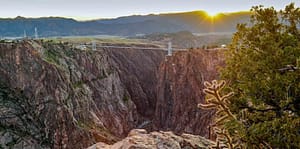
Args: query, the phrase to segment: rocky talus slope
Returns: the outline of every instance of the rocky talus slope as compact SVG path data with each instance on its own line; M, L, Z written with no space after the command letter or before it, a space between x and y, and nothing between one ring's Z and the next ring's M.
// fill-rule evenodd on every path
M216 66L222 64L222 60L214 57L220 57L219 52L192 51L181 53L177 53L172 57L165 58L165 52L157 50L117 49L110 48L106 49L97 48L97 51L76 49L73 45L69 44L27 40L16 43L0 43L0 143L2 148L85 148L97 142L113 144L125 138L130 131L135 128L144 128L149 131L160 130L174 131L175 134L184 132L201 135L207 137L207 126L210 121L211 113L197 109L196 104L203 101L203 96L201 92L203 80L209 80L216 77Z

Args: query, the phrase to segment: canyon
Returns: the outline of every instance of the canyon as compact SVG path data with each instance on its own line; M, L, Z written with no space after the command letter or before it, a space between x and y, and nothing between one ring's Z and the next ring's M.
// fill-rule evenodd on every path
M180 135L184 133L202 136L209 139L209 131L208 127L212 119L213 112L197 108L197 103L204 103L203 82L218 78L217 68L224 65L224 50L204 50L198 49L176 52L171 56L166 56L166 51L146 49L144 48L156 46L146 44L134 45L135 48L140 45L141 49L126 48L122 49L106 48L99 48L95 51L89 49L81 50L69 43L37 40L23 40L21 41L0 43L0 142L3 148L86 148L96 143L101 142L107 144L113 144L125 138L132 129L144 129L149 132L172 131L173 135Z

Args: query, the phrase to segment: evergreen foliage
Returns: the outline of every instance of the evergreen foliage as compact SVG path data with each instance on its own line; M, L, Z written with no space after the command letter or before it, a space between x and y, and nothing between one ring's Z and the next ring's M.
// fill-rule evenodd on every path
M234 92L234 96L230 99L229 110L233 115L235 121L229 120L223 122L222 126L231 138L240 140L244 147L249 148L300 148L300 72L299 68L300 48L300 8L296 8L292 2L284 10L276 11L273 7L267 8L260 6L251 7L252 15L250 24L239 24L237 27L238 31L234 35L233 39L227 54L226 62L226 66L221 72L223 79L228 80L230 90Z

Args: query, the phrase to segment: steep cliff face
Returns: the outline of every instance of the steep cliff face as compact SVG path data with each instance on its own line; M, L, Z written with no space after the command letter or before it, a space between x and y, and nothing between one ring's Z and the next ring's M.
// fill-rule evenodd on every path
M208 138L208 126L211 121L212 115L212 111L202 110L197 108L197 103L203 103L205 95L202 91L204 82L218 78L217 67L223 65L224 61L223 51L211 50L192 50L185 52L176 52L172 57L166 57L165 61L160 66L158 75L157 94L157 101L154 122L157 129L164 130L171 130L180 133L184 132L194 134L199 134Z
M118 69L119 74L121 79L129 93L133 102L136 104L137 110L141 117L145 118L145 120L149 120L153 118L156 105L156 91L157 79L156 74L158 73L158 69L160 64L163 60L165 56L166 52L155 50L144 49L140 50L128 49L124 50L116 49L109 49L107 51L115 63Z
M150 68L142 70L137 70L136 75L131 78L125 77L133 67L121 65L116 59L111 58L116 57L114 52L107 49L95 51L83 51L75 49L71 45L45 42L31 41L24 41L20 43L8 43L0 44L0 64L1 88L2 86L0 103L1 144L5 147L13 147L18 148L22 147L47 148L83 148L96 142L102 141L108 143L112 143L126 136L129 131L138 126L141 121L145 118L139 116L144 113L138 113L136 104L140 107L154 111L148 103L144 104L136 100L145 98L150 101L149 95L154 91L145 88L150 84L150 89L153 82L148 83L143 83L144 76L138 77L138 73L156 74L152 71L158 68ZM151 66L156 67L160 63L159 59L163 57L163 52L151 51L148 54L138 55L140 59L144 59L153 53L159 53ZM136 52L129 50L119 51L126 55L130 55ZM136 60L132 62L128 59L127 64L133 63L138 64ZM141 95L133 91L137 88ZM131 88L127 86L132 84L136 85ZM122 83L125 80L132 83Z

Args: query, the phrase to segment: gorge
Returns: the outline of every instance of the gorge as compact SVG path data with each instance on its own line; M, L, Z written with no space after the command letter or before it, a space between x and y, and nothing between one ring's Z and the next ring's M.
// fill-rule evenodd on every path
M96 143L101 142L108 144L113 144L125 138L132 129L144 129L149 132L162 131L171 131L178 135L185 133L202 136L209 139L208 125L210 124L213 113L212 111L205 111L197 108L197 104L204 101L203 82L218 78L217 68L224 65L224 52L220 50L204 50L198 49L176 52L171 56L166 56L166 51L161 50L129 49L99 48L95 51L77 49L69 43L34 40L23 40L21 41L0 43L0 141L2 147L23 148L86 148ZM156 45L137 45L144 47L152 47Z

